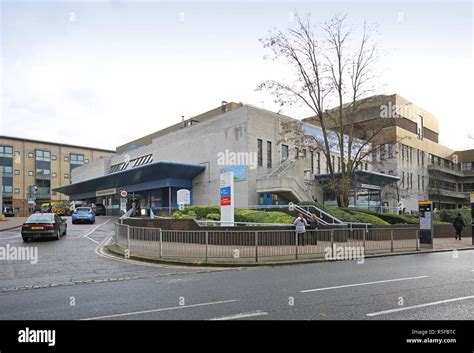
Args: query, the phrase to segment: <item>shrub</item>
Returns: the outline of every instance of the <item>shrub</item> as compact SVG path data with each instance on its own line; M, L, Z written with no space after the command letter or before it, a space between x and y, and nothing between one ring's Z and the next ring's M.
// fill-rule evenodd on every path
M390 224L382 219L381 219L374 215L361 212L357 210L337 208L335 207L328 207L326 212L331 214L340 220L344 222L370 223L371 224L385 225Z
M191 212L195 214L197 219L205 219L208 214L210 214L214 213L220 214L220 207L218 206L186 206L183 211L180 211L181 213L186 214L190 214Z
M221 218L220 214L216 213L211 213L206 216L206 219L211 220L220 221L220 216Z
M350 213L351 212L354 211L371 215L375 216L389 223L390 224L418 224L419 222L418 218L414 216L402 215L395 214L391 213L383 213L367 209L362 209L356 208L358 209L348 209Z
M196 215L190 214L185 214L180 211L176 211L172 214L172 218L177 219L195 219L196 217Z
M453 223L454 220L458 215L460 212L466 224L467 225L471 224L472 220L471 213L471 209L468 207L463 207L460 209L452 209L442 210L435 212L435 217L434 215L435 220L440 220L438 221L449 223Z
M292 224L294 220L293 217L285 213L276 211L260 211L244 209L235 209L235 222L244 222L267 223Z

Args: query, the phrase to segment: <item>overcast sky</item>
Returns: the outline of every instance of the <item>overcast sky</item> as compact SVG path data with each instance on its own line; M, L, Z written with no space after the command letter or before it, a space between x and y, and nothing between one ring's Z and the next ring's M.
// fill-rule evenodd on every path
M291 12L311 12L313 20L321 22L338 13L347 13L350 24L359 25L365 20L377 23L380 31L379 42L381 76L379 80L380 94L397 93L437 116L440 122L440 142L454 148L471 147L474 142L467 134L474 134L474 115L470 105L473 100L473 7L471 2L361 2L329 3L317 1L294 2L248 1L227 2L223 1L197 2L120 1L46 2L2 0L1 29L1 115L0 134L113 149L117 146L180 121L182 115L188 118L218 106L222 100L247 103L277 111L277 107L268 95L255 91L257 84L265 79L280 78L285 75L285 68L262 58L267 53L258 41L273 27L284 29L291 25ZM300 109L282 111L296 118L306 117L309 113Z

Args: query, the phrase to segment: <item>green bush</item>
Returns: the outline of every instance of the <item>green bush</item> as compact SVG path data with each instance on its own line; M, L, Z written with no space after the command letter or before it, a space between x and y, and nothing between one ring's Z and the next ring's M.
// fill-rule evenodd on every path
M418 224L419 222L418 218L414 216L406 215L401 215L390 213L382 213L367 209L361 209L357 208L356 211L358 212L367 214L375 216L385 221L390 224ZM349 213L350 212L355 209L349 209Z
M206 219L211 220L220 221L220 216L221 218L220 214L216 213L211 213L206 216Z
M467 225L471 224L472 220L471 213L471 209L468 207L463 207L460 209L452 209L436 211L434 216L435 220L448 223L453 223L454 220L458 215L460 212L466 224Z
M234 214L236 222L251 222L260 223L289 224L293 224L294 218L286 213L275 211L260 211L244 209L236 209Z
M190 214L185 214L180 211L176 211L172 214L172 218L175 219L196 219L196 215Z
M213 214L211 213L217 214L215 213L220 214L220 207L218 206L186 206L183 211L180 211L181 213L186 214L190 214L191 212L196 215L197 220L198 219L205 219L208 214Z

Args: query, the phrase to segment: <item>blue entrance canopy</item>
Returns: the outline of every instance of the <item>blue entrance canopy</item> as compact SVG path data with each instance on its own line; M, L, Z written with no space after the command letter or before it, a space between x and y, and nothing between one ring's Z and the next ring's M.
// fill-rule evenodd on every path
M162 180L177 180L176 185L171 185L174 183L169 183L165 186L183 186L179 181L188 181L190 184L193 178L205 169L205 165L180 163L169 161L159 161L154 163L119 172L114 173L56 188L52 190L67 195L76 195L90 193L95 191L121 187L138 184L145 185Z

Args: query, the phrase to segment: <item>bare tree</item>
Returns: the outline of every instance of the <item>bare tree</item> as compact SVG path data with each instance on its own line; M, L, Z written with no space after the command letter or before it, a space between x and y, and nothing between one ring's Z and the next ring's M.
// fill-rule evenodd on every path
M356 120L361 111L374 104L375 97L367 98L374 90L373 82L376 76L373 68L376 58L375 45L372 41L373 28L364 23L359 39L354 39L355 35L353 30L346 28L346 16L336 16L321 26L313 26L309 15L304 19L296 15L296 25L285 32L276 29L270 33L268 37L261 40L264 47L272 51L274 60L284 60L293 68L294 78L293 82L287 83L269 80L258 85L258 90L268 90L275 98L275 102L284 107L299 104L310 109L315 123L321 127L322 135L318 138L302 132L301 143L313 149L322 151L327 161L331 161L331 153L336 150L341 159L338 175L335 166L329 162L330 186L336 196L339 207L348 207L351 185L354 179L354 172L369 155L380 148L384 144L377 137L391 122L387 119L375 119L369 122ZM302 126L294 126L294 140L298 140ZM330 103L334 108L328 110Z

